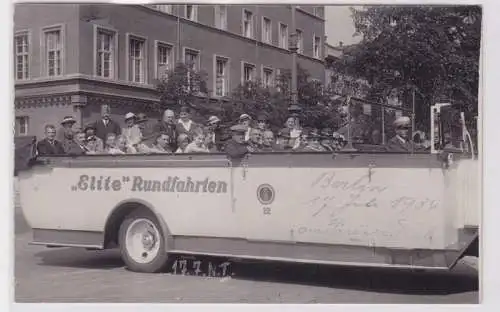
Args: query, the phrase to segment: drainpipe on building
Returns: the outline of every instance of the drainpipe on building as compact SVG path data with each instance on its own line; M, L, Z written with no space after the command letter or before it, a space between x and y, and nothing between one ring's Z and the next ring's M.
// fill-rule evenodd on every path
M181 61L181 47L180 49L181 41L180 17L180 13L179 4L177 7L177 29L177 44L176 59L177 63Z

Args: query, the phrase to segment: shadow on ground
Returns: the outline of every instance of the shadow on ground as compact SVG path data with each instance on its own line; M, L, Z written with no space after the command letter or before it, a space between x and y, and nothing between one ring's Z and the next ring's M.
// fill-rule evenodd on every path
M237 262L231 264L228 272L233 279L280 283L285 283L321 287L369 291L385 293L421 295L444 295L478 291L478 275L476 270L459 264L458 270L446 271L415 271L392 269L357 268L320 265L265 262L255 262L249 263ZM41 251L35 255L41 260L40 265L103 269L104 270L123 266L118 250L90 251L74 248L58 248ZM225 259L208 257L196 258L206 263L210 262L217 265L227 260ZM170 264L165 272L171 272Z

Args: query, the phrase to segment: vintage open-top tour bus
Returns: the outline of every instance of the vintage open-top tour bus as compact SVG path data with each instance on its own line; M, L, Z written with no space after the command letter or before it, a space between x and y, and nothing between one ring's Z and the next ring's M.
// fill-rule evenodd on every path
M126 266L135 272L156 272L164 268L170 254L206 255L242 259L253 259L325 264L423 269L451 269L463 255L478 255L480 207L480 174L478 158L471 146L450 151L444 150L441 105L433 107L432 152L394 153L359 150L334 153L255 153L239 161L222 154L136 155L96 155L37 158L28 169L19 172L20 197L23 214L33 230L33 243L50 246L66 246L100 249L119 247Z

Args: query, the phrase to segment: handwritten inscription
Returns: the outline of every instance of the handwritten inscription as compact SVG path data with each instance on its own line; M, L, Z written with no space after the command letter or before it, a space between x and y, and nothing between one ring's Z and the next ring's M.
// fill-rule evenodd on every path
M302 208L313 219L310 224L301 224L293 227L298 235L322 235L335 237L343 234L349 242L365 242L372 239L393 240L413 227L411 221L415 212L427 213L439 208L440 202L431 198L414 196L405 194L397 194L397 190L392 190L390 186L372 183L376 171L358 176L343 178L335 171L322 172L310 184L311 192L316 193L307 201L302 203ZM424 230L428 232L416 233L416 234L430 241L433 235L433 231ZM371 219L371 215L381 217L378 222Z
M220 263L209 261L205 261L194 259L179 259L174 261L171 267L172 274L179 275L205 276L208 277L227 277L232 275L231 267L231 263L227 261Z
M152 180L146 179L140 176L124 176L120 178L114 178L110 176L97 176L81 175L76 185L71 186L71 191L93 191L102 192L115 191L113 192L121 191L128 184L128 190L134 192L179 192L202 193L227 193L227 183L223 181L212 180L208 177L203 180L196 180L189 176L184 178L176 176L169 176L162 180Z

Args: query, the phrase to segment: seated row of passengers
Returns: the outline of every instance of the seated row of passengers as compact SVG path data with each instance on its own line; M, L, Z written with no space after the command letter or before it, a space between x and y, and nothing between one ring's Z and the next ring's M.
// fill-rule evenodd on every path
M243 152L303 151L316 152L339 151L347 142L339 132L334 132L328 128L323 129L301 128L296 117L289 117L280 131L273 132L265 116L261 114L255 121L249 114L242 114L234 125L228 131L221 126L221 120L216 116L210 116L205 123L195 123L191 118L189 107L181 107L177 120L175 112L169 109L165 110L161 120L149 120L144 113L135 114L130 112L124 116L125 127L120 127L118 123L111 118L109 105L102 105L101 110L101 118L81 129L75 129L76 120L71 116L66 116L61 122L61 128L56 130L55 125L47 125L45 133L46 138L38 142L37 149L39 155L69 154L118 154L149 153L195 153L226 152L229 145L229 150L237 150ZM386 144L390 150L399 151L409 151L413 149L413 142L408 141L408 132L410 121L408 117L400 117L394 123L397 135Z
M81 129L75 129L76 120L71 116L67 116L62 120L60 130L53 125L47 125L45 131L46 138L38 142L37 149L39 155L69 154L121 154L144 153L195 153L224 152L226 145L242 134L242 140L236 139L239 144L245 145L249 152L268 152L284 150L305 151L331 151L340 149L344 142L342 136L334 134L331 129L316 129L298 128L295 117L291 117L285 122L285 127L275 134L271 129L265 116L259 116L255 122L249 114L242 114L236 124L228 131L221 126L221 120L216 116L209 117L205 124L199 124L191 120L189 107L181 107L178 120L172 110L166 110L161 120L152 123L143 113L138 114L128 113L124 116L125 127L121 127L110 116L110 107L104 104L101 109L101 118Z

